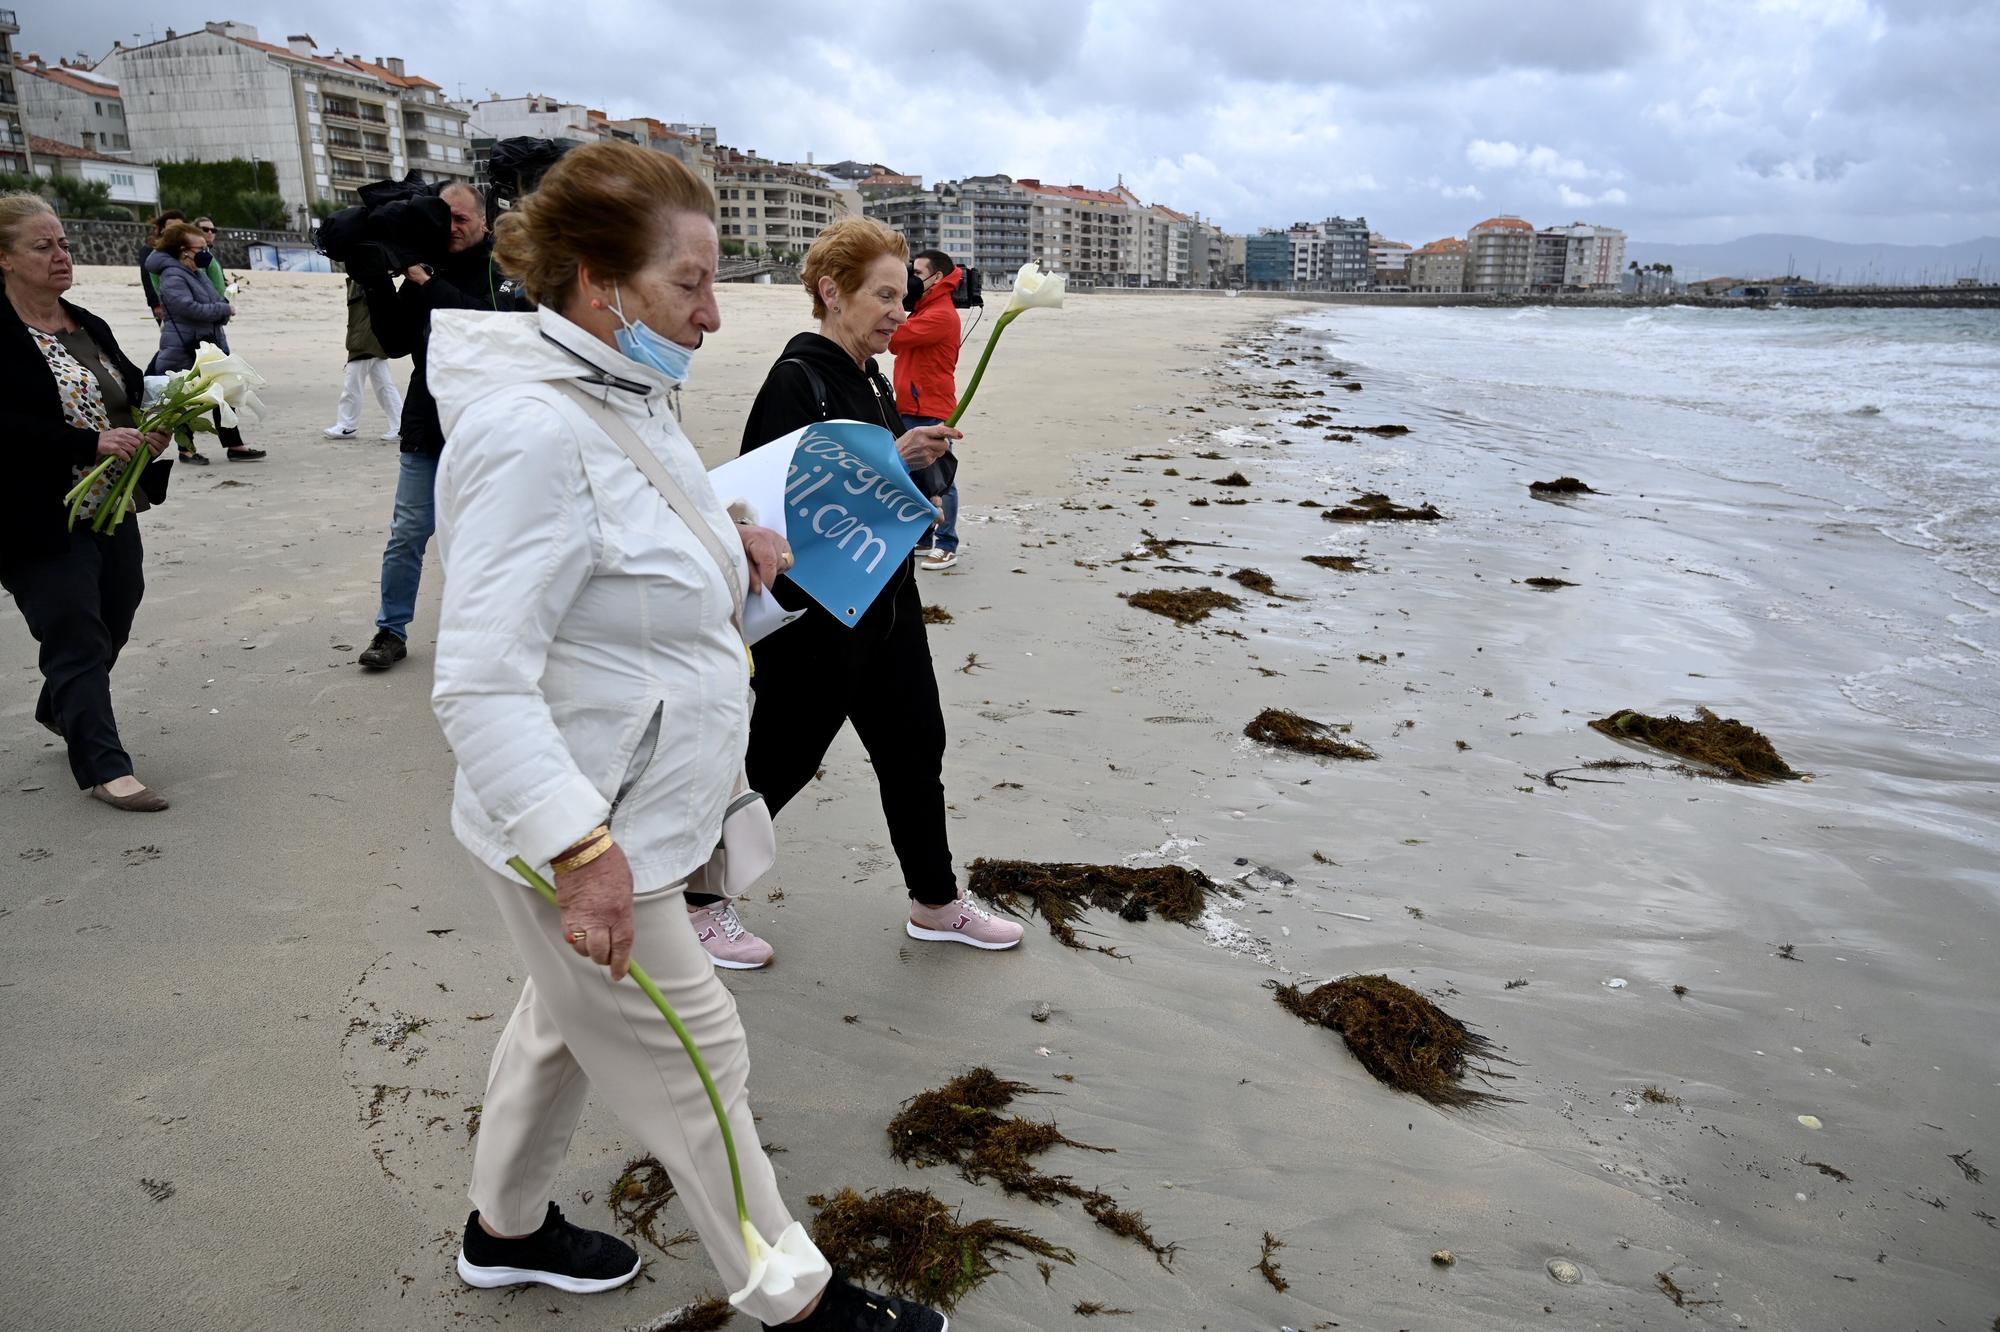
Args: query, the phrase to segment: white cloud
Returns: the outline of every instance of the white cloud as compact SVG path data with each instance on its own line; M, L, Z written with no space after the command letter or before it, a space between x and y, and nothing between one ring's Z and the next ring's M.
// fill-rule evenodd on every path
M1484 210L1504 209L1543 223L1580 208L1609 209L1637 240L1719 240L1757 231L1812 231L1841 239L1950 241L2000 232L2000 91L1990 56L2000 48L2000 6L1989 0L1639 0L1590 7L1567 0L1513 0L1507 25L1485 23L1481 0L1356 0L1342 8L1338 44L1301 40L1297 7L1235 7L1218 24L1214 5L1188 0L882 0L828 17L812 0L768 0L752 25L734 0L594 0L551 20L538 0L444 0L441 24L418 22L406 0L347 0L311 22L324 48L397 56L454 95L545 93L628 114L716 124L723 142L786 158L864 158L935 179L993 170L1108 186L1121 174L1146 196L1242 229L1364 209L1372 226L1401 240L1461 232ZM53 56L151 40L158 13L132 0L70 0L25 8L15 48ZM230 14L280 40L302 22L297 0L235 0Z

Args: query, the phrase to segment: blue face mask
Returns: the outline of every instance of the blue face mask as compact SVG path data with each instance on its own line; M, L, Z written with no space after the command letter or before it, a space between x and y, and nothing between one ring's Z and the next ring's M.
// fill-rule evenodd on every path
M660 335L644 323L628 321L622 312L622 295L615 285L613 311L624 326L615 333L616 345L621 352L636 363L653 368L678 385L687 382L693 350Z

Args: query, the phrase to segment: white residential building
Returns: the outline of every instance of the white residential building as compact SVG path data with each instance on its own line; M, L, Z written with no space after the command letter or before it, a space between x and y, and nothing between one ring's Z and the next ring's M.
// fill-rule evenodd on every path
M21 107L35 135L112 156L130 156L130 145L119 87L115 81L86 68L63 63L48 65L37 56L17 54L14 59L14 83Z
M107 186L109 202L129 208L141 216L157 211L161 202L157 167L124 157L111 156L94 149L66 143L36 134L30 136L33 173L42 178L67 177L99 182Z
M320 55L310 34L290 35L283 46L263 42L253 26L217 21L200 30L136 47L116 46L95 69L119 83L134 156L157 162L245 159L273 164L281 197L302 217L308 202L323 199L342 206L358 201L357 186L377 179L400 179L413 170L431 180L470 179L473 173L463 114L444 100L436 84L404 72L400 58L367 61L339 53Z

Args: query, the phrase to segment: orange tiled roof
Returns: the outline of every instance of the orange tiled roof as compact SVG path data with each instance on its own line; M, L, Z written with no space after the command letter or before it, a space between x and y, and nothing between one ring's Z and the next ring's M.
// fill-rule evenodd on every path
M93 150L36 135L30 135L31 152L45 156L120 163L128 166L133 164L129 158L119 158Z
M1463 253L1465 246L1463 241L1455 237L1446 237L1426 244L1413 253L1420 254L1448 254Z
M15 57L15 67L20 72L31 74L93 97L117 100L121 97L117 83L108 79L98 80L82 77L61 66L41 66L27 63L18 53Z
M409 75L398 75L385 67L353 56L345 57L345 63L359 70L394 86L403 87L419 87L442 91L441 85L419 76Z
M1124 204L1124 198L1116 193L1090 189L1077 185L1048 185L1031 178L1019 178L1018 184L1036 193L1085 201Z
M1501 216L1487 219L1469 230L1476 231L1500 229L1533 232L1535 229L1532 224L1518 217Z

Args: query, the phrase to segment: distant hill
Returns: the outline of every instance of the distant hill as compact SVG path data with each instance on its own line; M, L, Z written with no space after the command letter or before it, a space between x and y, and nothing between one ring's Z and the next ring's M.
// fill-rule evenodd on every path
M1985 237L1950 245L1846 244L1803 235L1757 234L1728 242L1708 244L1671 244L1635 240L1628 243L1627 258L1643 265L1671 263L1676 277L1684 281L1716 276L1762 277L1792 274L1825 282L1892 284L1927 282L1946 283L1963 276L1981 275L1989 281L2000 280L2000 237Z

